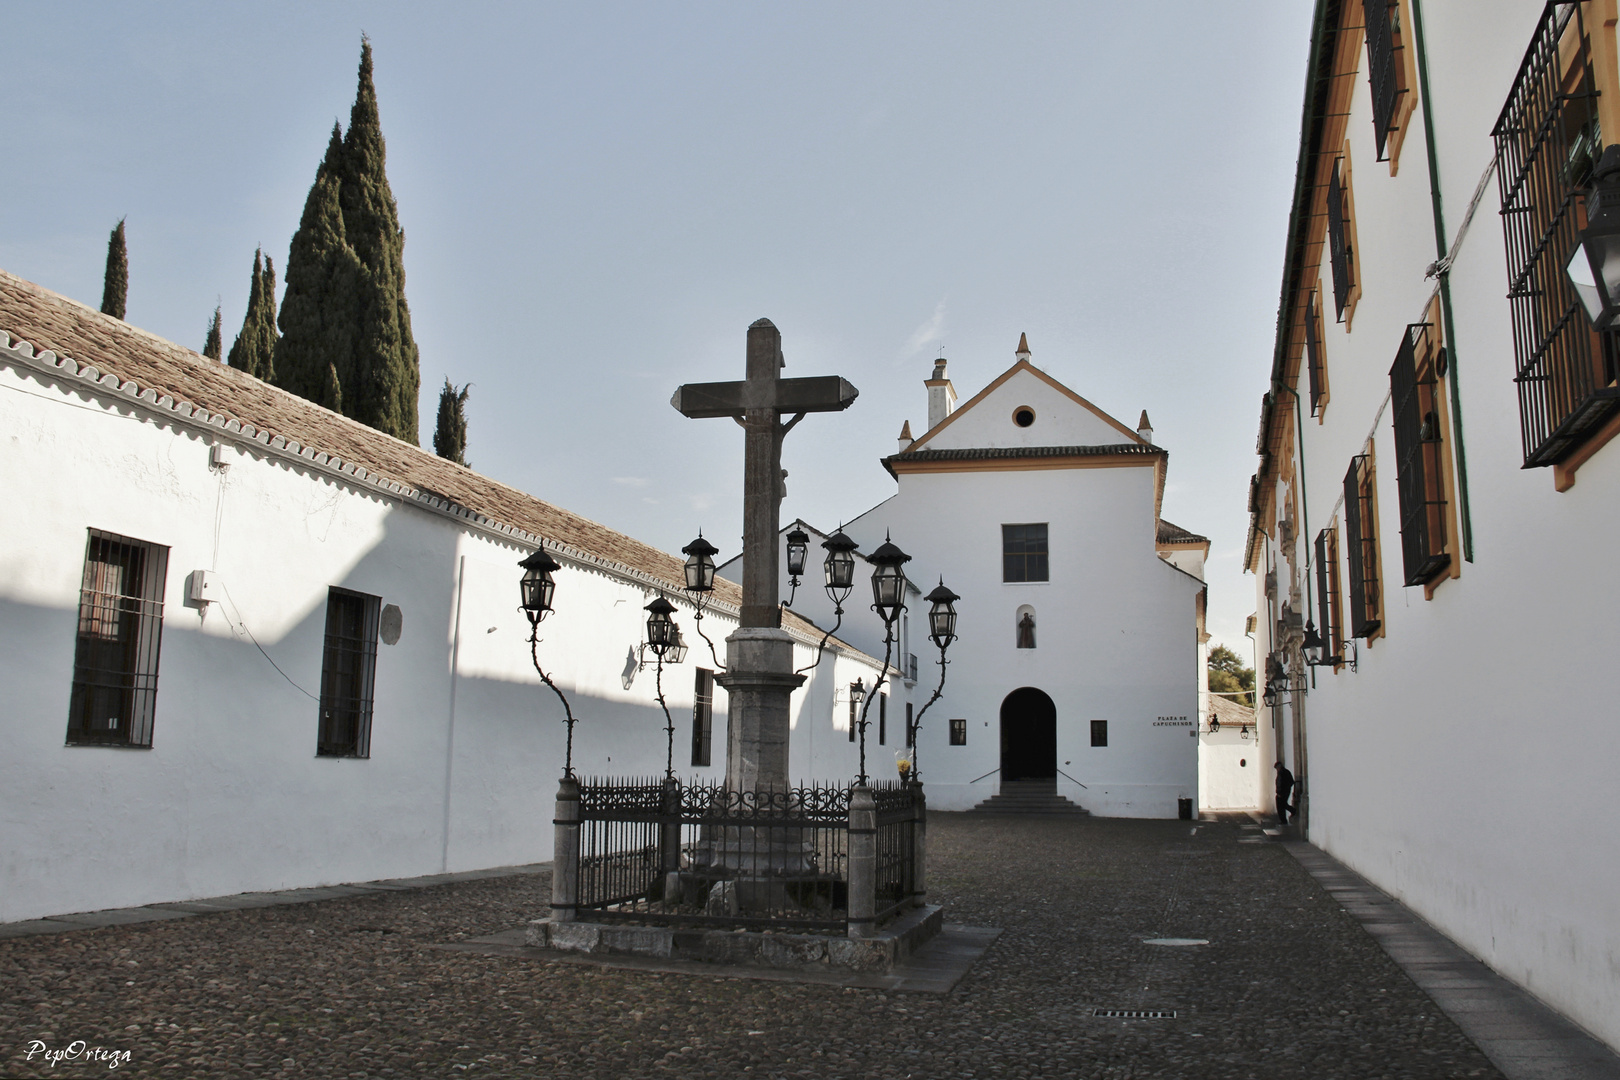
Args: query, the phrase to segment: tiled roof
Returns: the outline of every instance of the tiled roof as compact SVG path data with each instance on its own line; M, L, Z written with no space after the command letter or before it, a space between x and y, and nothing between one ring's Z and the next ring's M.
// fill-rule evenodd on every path
M1211 694L1209 698L1210 713L1224 726L1229 725L1240 726L1244 724L1254 725L1254 710L1238 703L1233 699Z
M520 541L533 536L585 556L585 560L682 595L683 560L270 385L254 377L0 270L0 347L27 341L36 353L46 350L78 362L76 375L98 374L110 391L154 411L169 410L191 415L186 403L206 411L217 427L234 420L241 441L310 460L366 481L386 487L397 485L423 505L487 524L510 526ZM719 607L735 610L741 603L741 587L731 582L716 578L714 598ZM820 638L820 631L792 612L784 613L784 627Z
M950 462L985 460L1042 459L1077 457L1129 456L1147 456L1166 453L1163 449L1147 443L1118 443L1083 446L1011 447L997 447L946 449L926 449L902 452L882 459L882 463L893 474L895 463Z
M1160 517L1157 528L1157 542L1161 544L1202 543L1209 543L1208 538L1191 532Z

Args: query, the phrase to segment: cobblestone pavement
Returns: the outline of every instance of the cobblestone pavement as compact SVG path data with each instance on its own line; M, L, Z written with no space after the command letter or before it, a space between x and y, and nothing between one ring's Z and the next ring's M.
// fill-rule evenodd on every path
M951 995L886 993L832 986L650 973L436 950L427 946L514 928L543 911L549 882L535 875L0 941L0 1076L107 1076L109 1062L51 1064L26 1055L32 1039L58 1051L75 1040L130 1055L112 1076L395 1077L768 1077L1355 1078L1499 1077L1492 1066L1282 848L1239 824L935 815L930 820L932 892L953 922L1005 927L1005 933ZM1109 1020L1092 1015L1097 1008L1175 1008L1176 1019ZM1154 937L1208 938L1206 946L1166 947L1143 944Z

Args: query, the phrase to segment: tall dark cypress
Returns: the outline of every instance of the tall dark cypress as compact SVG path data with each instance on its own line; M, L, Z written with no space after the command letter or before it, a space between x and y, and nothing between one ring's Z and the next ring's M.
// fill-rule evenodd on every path
M283 337L277 353L278 380L285 388L316 401L340 400L343 413L413 444L418 438L419 353L411 332L403 265L404 238L387 178L369 42L363 39L357 92L346 136L337 126L306 202L299 232L294 236L287 266L287 285L280 320Z
M465 407L471 384L466 384L458 391L447 377L439 401L433 444L436 455L466 467L465 453L467 442L467 422Z
M266 381L275 381L276 310L275 291L276 285L273 262L256 249L253 267L249 299L243 325L229 353L228 364Z
M128 284L128 262L124 219L121 219L110 235L104 277L104 292L101 311L121 320L125 318Z
M206 357L217 361L222 358L222 311L220 305L216 305L216 309L210 320L202 353Z

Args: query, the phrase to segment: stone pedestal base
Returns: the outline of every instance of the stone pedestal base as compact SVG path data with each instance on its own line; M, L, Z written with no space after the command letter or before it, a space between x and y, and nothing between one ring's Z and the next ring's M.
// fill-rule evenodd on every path
M791 692L803 683L806 676L793 673L793 639L781 628L741 627L727 638L727 669L715 678L728 692L727 786L735 791L785 791L789 789L788 764Z

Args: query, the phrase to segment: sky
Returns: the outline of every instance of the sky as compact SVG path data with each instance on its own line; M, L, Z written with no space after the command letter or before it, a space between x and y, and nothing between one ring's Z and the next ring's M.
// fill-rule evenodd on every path
M198 350L216 303L223 309L227 350L244 317L254 249L262 245L280 271L334 119L348 123L362 33L372 40L389 178L406 235L407 294L422 362L421 434L429 448L439 388L470 383L468 459L476 470L674 553L702 528L728 559L740 548L742 435L734 423L684 420L668 403L679 383L742 378L746 326L764 315L781 329L788 376L843 374L861 393L847 413L809 416L786 440L784 513L829 528L892 495L895 484L880 465L905 421L926 427L925 380L942 351L962 401L1011 365L1020 333L1027 333L1035 364L1131 427L1145 408L1170 461L1163 516L1211 539L1208 630L1249 658L1243 620L1254 608L1254 579L1241 573L1258 409L1269 375L1312 7L1306 0L1137 4L1074 2L1060 4L546 3L8 4L0 268L98 307L109 230L126 218L130 256L128 322Z

